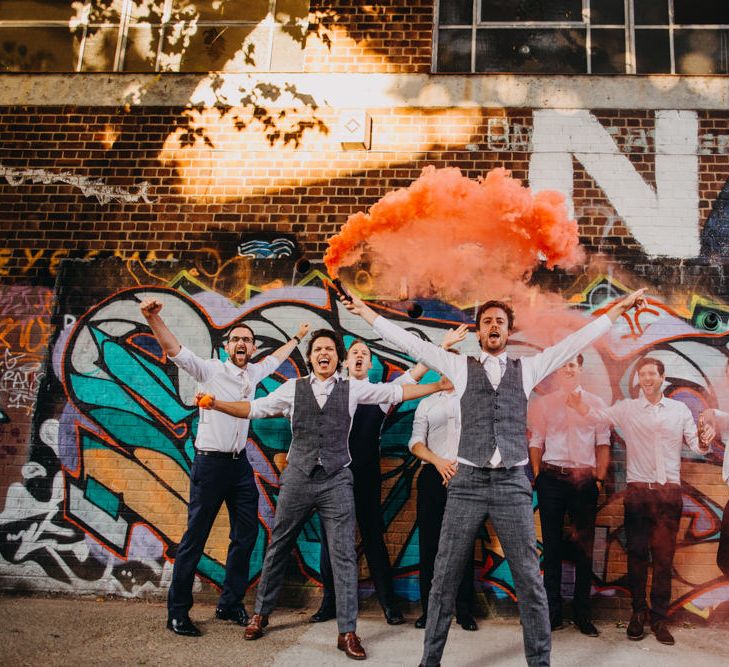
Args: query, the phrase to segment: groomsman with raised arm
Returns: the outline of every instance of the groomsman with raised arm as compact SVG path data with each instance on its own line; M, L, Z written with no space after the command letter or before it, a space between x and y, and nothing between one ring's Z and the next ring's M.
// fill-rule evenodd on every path
M178 635L198 637L201 633L188 616L193 603L192 590L196 570L212 527L224 502L230 515L230 542L226 563L226 574L215 614L217 619L232 621L242 626L247 625L249 618L242 601L248 584L249 565L258 532L258 492L251 466L246 455L246 446L249 422L217 412L199 420L195 444L195 454L190 474L190 495L186 530L176 550L171 584L168 593L168 614L167 627ZM231 327L224 336L224 348L228 358L224 361L217 358L203 359L181 344L161 317L163 302L151 297L140 304L141 312L167 358L197 381L199 390L215 394L225 400L253 399L257 384L274 372L293 351L310 326L302 323L296 335L260 362L254 363L250 361L257 348L254 333L249 325L240 322Z
M561 592L562 574L562 537L564 518L568 515L575 529L575 581L573 603L574 623L582 634L595 637L600 633L591 621L590 598L592 575L592 558L599 488L603 485L609 461L610 447L610 430L608 426L591 424L567 406L567 397L576 390L586 404L599 408L607 407L603 399L581 388L584 355L578 354L559 368L556 374L560 385L557 390L537 400L529 412L529 428L530 432L529 453L535 480L542 532L544 581L548 599L551 631L564 629Z
M271 534L258 587L254 613L244 635L246 640L256 640L263 635L284 580L286 561L300 531L315 508L325 526L335 582L336 608L339 633L336 646L351 659L364 660L366 654L356 633L358 576L355 542L355 514L352 471L348 440L353 417L359 404L397 403L422 397L441 389L444 382L425 385L384 383L376 384L341 376L339 369L345 354L342 340L334 331L323 329L314 332L309 341L306 355L311 374L302 378L289 380L267 396L251 401L221 401L216 398L204 403L214 410L245 419L284 416L290 418L292 434L287 466L280 477L281 485Z
M387 623L391 625L403 624L404 618L395 597L390 560L384 538L384 526L381 503L380 435L384 419L394 406L386 403L378 405L359 405L354 416L349 438L356 518L362 545L376 593ZM321 542L320 569L323 585L323 593L321 605L311 618L311 622L323 622L336 617L336 601L330 556L325 534ZM365 342L358 339L350 344L344 364L349 377L369 383L369 372L372 367L372 354ZM428 370L422 363L397 377L393 382L399 384L418 383ZM442 345L446 348L462 340L467 331L460 329L448 332Z
M440 664L455 606L455 596L478 529L488 514L497 533L513 576L521 617L527 663L531 666L544 666L550 663L551 641L548 606L537 555L531 485L525 473L528 457L526 431L528 397L538 382L609 330L613 321L642 300L643 290L638 290L622 299L601 316L555 345L531 357L520 359L509 358L505 350L514 324L514 313L510 305L501 301L487 301L477 310L476 325L481 351L479 359L451 354L379 316L358 298L340 297L346 307L366 320L382 338L450 379L460 400L461 428L458 450L458 470L449 483L447 500L429 602L422 665L431 666Z
M645 635L645 625L648 621L658 641L670 645L675 643L667 625L667 616L671 599L672 566L678 529L683 507L680 475L681 453L684 442L696 453L706 453L709 449L699 442L696 424L686 404L664 396L665 366L658 358L644 357L635 366L642 395L635 399L620 400L610 407L602 409L588 406L577 391L570 395L568 404L593 423L606 422L621 429L626 449L626 489L624 497L624 522L628 560L628 582L632 597L633 614L627 627L627 638L640 641ZM647 578L649 562L654 565L649 610L646 597Z

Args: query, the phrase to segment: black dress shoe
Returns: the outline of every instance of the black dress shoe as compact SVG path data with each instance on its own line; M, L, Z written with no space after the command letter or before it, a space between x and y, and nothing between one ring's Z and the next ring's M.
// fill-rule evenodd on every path
M215 613L215 617L220 620L231 621L241 626L247 626L249 622L249 617L244 607L237 607L232 609L228 609L217 607Z
M590 619L582 617L575 617L575 624L579 631L583 634L590 637L595 637L599 636L599 632L595 626Z
M336 618L336 608L328 605L322 605L309 619L311 623L318 623L327 621Z
M660 620L651 624L651 628L654 633L657 640L661 643L668 645L673 645L675 642L674 638L668 629L667 625L665 620Z
M426 627L427 623L427 616L426 614L422 614L415 622L415 628L419 629L423 629Z
M550 615L550 627L552 632L561 630L567 627L564 623L561 615L555 615Z
M644 627L647 617L647 612L642 611L640 612L634 612L631 617L626 633L628 638L635 641L640 640L645 636Z
M398 625L403 624L405 620L402 613L400 609L395 607L386 607L383 609L387 624L392 625Z
M465 630L470 631L476 631L478 628L476 621L472 614L468 613L464 613L456 616L456 620L459 625Z
M177 634L183 636L196 637L202 634L198 628L193 623L188 616L181 618L168 618L167 624L167 628Z

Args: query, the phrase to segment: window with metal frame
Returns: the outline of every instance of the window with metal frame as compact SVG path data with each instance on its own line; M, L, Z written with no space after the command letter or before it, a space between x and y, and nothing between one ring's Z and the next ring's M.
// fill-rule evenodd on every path
M216 71L287 71L301 69L303 65L302 45L307 26L309 0L221 0L204 2L193 0L0 0L0 71L57 72L124 71L138 72L167 71L201 72Z
M729 2L722 0L435 0L435 22L433 68L435 72L485 73L492 72L538 74L679 74L694 75L729 74Z

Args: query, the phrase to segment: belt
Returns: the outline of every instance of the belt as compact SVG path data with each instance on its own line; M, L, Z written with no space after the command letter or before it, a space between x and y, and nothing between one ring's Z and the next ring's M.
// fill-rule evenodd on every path
M564 467L542 462L540 465L540 471L548 471L561 476L568 476L577 475L579 476L592 475L592 467Z
M201 450L195 449L196 457L197 455L215 458L222 458L235 460L244 457L244 449L237 452L227 452L217 451Z
M626 486L638 489L661 490L666 490L673 487L680 488L681 484L669 482L663 484L655 482L628 482Z

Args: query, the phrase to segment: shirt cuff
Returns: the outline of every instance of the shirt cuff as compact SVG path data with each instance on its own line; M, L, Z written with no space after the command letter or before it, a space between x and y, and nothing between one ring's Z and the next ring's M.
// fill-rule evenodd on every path
M189 359L192 354L184 345L180 345L180 350L177 355L172 355L168 354L167 358L174 363L183 362L187 359Z

